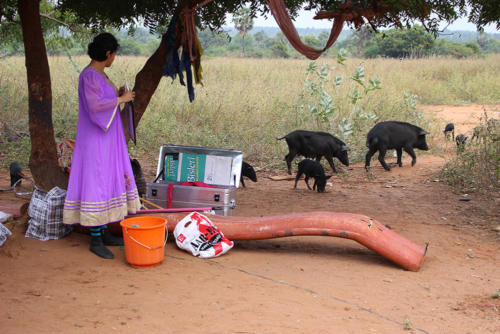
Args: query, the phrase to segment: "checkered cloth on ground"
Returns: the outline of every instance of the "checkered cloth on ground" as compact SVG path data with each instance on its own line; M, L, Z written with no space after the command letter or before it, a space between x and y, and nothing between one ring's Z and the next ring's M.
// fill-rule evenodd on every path
M8 228L6 227L1 223L0 224L0 246L2 246L9 236L12 235L12 234Z
M29 225L25 235L25 237L33 238L44 241L62 238L72 231L72 226L63 224L63 208L66 194L66 190L62 189L58 187L54 187L48 192L36 188L32 196L29 207L28 213L31 218L28 223Z

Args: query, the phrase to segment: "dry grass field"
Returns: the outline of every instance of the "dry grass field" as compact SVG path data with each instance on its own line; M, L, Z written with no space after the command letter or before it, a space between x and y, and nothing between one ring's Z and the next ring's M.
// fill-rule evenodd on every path
M309 112L299 109L304 102L299 95L307 92L304 85L308 60L203 58L203 86L195 85L195 102L189 103L186 88L168 78L163 78L139 125L137 147L131 147L131 155L149 160L157 156L158 145L163 143L233 148L243 150L246 159L260 166L277 168L282 166L282 160L287 151L286 145L281 145L274 140L297 128L328 131L346 141L351 149L350 159L357 162L364 154L366 133L374 124L373 120L356 119L353 115L352 93L360 86L350 79L355 69L363 62L366 81L375 77L380 79L382 89L372 91L361 99L356 106L377 116L378 120L396 119L416 123L437 136L443 124L428 118L424 119L414 106L420 104L442 104L453 105L470 103L491 104L500 102L500 54L482 58L466 59L437 58L415 59L375 59L371 60L347 59L344 66L332 60L318 60L318 65L327 64L333 67L328 73L329 79L323 90L330 95L338 110L331 115L328 122L318 122ZM74 137L77 119L77 88L79 71L88 64L88 57L77 57L71 61L66 57L51 57L50 62L53 97L53 121L57 137ZM23 58L0 58L0 113L4 131L16 132L28 130L26 76ZM129 57L118 57L108 72L115 84L122 85L126 80L133 85L135 75L142 67L147 58ZM27 163L29 138L12 145L0 143L9 160L15 159ZM343 119L352 125L354 132L346 136L338 127ZM342 83L336 88L332 83L335 76L342 77Z

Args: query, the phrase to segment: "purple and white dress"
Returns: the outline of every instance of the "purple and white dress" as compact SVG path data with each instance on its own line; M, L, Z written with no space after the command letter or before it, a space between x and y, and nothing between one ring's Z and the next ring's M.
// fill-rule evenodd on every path
M132 214L140 209L140 201L131 166L118 103L117 92L97 70L87 67L79 76L79 114L77 130L67 193L64 205L63 220L64 224L74 224L78 223L84 226L98 226L122 220L127 214Z

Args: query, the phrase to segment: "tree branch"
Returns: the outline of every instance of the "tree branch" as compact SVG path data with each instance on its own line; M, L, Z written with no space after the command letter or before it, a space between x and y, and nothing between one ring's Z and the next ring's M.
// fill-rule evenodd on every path
M61 25L66 27L70 30L75 33L82 33L87 34L88 32L84 30L80 30L76 29L73 28L73 25L70 24L57 19L53 17L48 14L40 13L40 16L53 21Z

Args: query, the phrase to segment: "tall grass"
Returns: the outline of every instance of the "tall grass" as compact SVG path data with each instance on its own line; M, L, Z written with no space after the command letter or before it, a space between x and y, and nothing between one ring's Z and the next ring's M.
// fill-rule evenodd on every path
M275 140L295 129L326 130L344 139L351 148L350 160L359 160L365 153L366 132L373 126L373 121L360 121L356 132L347 137L338 131L337 116L327 123L319 123L310 118L306 120L297 106L300 94L304 89L303 83L308 60L204 58L202 62L203 70L203 86L195 85L196 100L189 104L186 88L168 78L163 78L137 129L138 145L131 150L132 155L152 161L156 158L159 145L164 144L198 145L216 147L242 149L246 159L262 166L284 168L282 160L287 151L286 143ZM328 62L336 67L332 74L343 76L343 84L337 88L330 86L325 89L340 107L339 116L349 116L352 109L348 97L357 84L349 79L356 67L363 61L367 78L379 77L382 89L371 92L363 102L365 110L374 112L380 120L400 120L412 122L441 135L436 126L410 106L402 93L417 94L419 104L452 104L470 102L490 104L500 102L500 55L487 57L461 60L440 58L398 60L390 59L376 59L370 60L348 59L345 66L337 65L332 59L319 60L318 63ZM26 164L29 154L25 148L21 153L12 149L16 142L6 142L6 136L17 131L28 132L27 97L26 75L23 58L2 58L0 62L0 127L0 150L7 155L4 164L15 158ZM77 67L65 57L50 57L53 95L53 118L56 137L74 137L78 115L77 87L79 74L76 68L82 68L88 63L88 57L77 57L73 59ZM118 57L108 73L115 84L122 85L126 79L132 84L136 74L142 67L147 58Z

